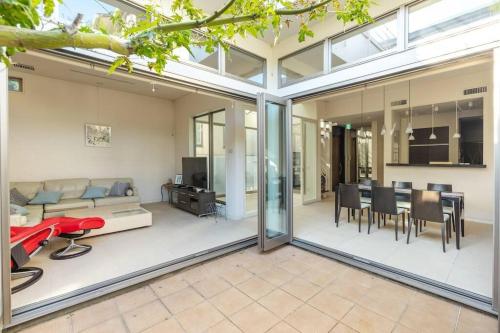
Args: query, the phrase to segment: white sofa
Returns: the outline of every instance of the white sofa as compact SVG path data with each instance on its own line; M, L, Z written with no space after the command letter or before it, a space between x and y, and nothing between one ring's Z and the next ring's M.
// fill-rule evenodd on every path
M15 188L30 200L34 198L39 191L57 191L63 194L60 201L56 204L36 205L26 205L29 213L24 220L18 216L11 216L11 225L33 225L38 223L44 218L66 215L69 210L76 209L82 209L123 204L140 204L140 198L131 178L106 178L98 179L76 178L74 179L67 179L49 180L42 182L10 182L10 189ZM108 197L96 199L81 199L88 185L106 187L106 195L108 195L112 186L116 181L130 183L134 193L134 196L116 197Z

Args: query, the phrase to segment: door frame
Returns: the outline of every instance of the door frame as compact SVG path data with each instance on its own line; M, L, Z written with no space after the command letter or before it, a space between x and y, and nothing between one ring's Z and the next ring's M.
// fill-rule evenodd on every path
M321 201L321 159L319 154L320 148L319 132L319 128L317 120L307 118L298 116L293 116L301 120L301 143L302 147L301 154L301 199L303 205L311 204L316 202ZM315 128L315 148L316 152L315 157L316 162L314 169L315 174L314 181L316 183L315 188L315 198L307 200L304 200L305 193L306 187L306 170L305 165L306 157L306 153L308 149L306 143L306 123L313 124ZM292 205L293 203L293 195L292 197Z
M258 134L258 246L261 251L267 251L284 244L291 243L293 236L293 196L291 195L293 192L293 179L292 163L291 159L292 155L291 139L292 121L292 100L280 98L263 92L257 93L257 112L258 124L257 128ZM285 119L283 125L283 129L285 134L284 155L285 171L286 169L284 194L286 195L285 202L285 210L287 229L286 233L278 237L271 239L266 238L266 216L265 212L266 192L266 175L265 171L266 151L266 133L267 127L266 116L266 106L267 102L279 104L285 107Z

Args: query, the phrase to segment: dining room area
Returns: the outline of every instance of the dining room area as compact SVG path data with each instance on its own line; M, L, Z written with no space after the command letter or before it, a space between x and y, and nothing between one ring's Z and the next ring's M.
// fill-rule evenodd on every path
M302 179L308 179L308 170L315 169L317 176L317 194L315 200L294 200L293 227L294 238L301 242L336 253L341 258L345 258L400 276L410 277L418 282L462 294L489 303L493 296L493 245L494 195L493 179L494 165L493 153L492 68L491 59L485 56L342 91L315 99L317 126L317 158L315 164L303 170ZM303 116L304 107L296 107L293 111Z

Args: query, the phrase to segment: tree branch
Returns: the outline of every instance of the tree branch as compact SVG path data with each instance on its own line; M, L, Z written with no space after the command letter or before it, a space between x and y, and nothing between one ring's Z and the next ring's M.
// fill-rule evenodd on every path
M258 14L244 15L218 19L236 0L231 0L222 8L214 13L213 15L202 20L194 20L182 22L165 24L154 27L143 32L146 33L153 31L170 32L186 30L228 24L232 24L254 20L260 16ZM307 7L295 9L281 10L276 10L276 14L282 16L291 16L306 13L326 5L334 0L324 0L320 2Z
M95 33L85 33L79 32L72 34L62 31L40 31L29 29L0 25L0 45L10 47L19 47L29 49L35 49L39 48L52 49L67 47L76 47L88 49L96 48L107 49L121 55L128 55L133 54L133 40L138 39L146 33L151 31L164 32L170 32L195 29L204 27L217 26L228 24L233 24L255 20L259 18L260 14L253 14L220 18L237 0L230 0L219 10L215 11L212 15L200 20L193 20L156 26L143 32L129 41L124 41L113 36ZM297 9L277 10L276 14L283 16L298 15L324 6L334 0L324 0L316 4L306 7Z
M313 10L329 4L333 2L333 0L324 0L316 4L311 5L307 7L300 8L294 9L287 9L277 10L274 12L278 15L283 16L288 16L299 15Z
M38 31L30 29L0 25L0 45L10 47L19 47L29 49L53 49L67 47L84 48L89 49L96 48L107 49L122 55L131 55L133 52L128 43L110 35L91 33L86 33L78 32L74 34L70 34L62 31Z
M171 32L178 31L195 29L204 27L217 26L227 24L233 24L237 23L250 21L255 20L259 16L256 14L247 15L230 17L220 19L216 19L205 24L200 24L200 21L187 21L183 22L173 23L162 25L157 26L143 32L142 34L146 33L150 31Z
M207 24L215 20L221 16L223 14L234 4L236 0L230 0L220 9L215 11L213 15L207 17L207 18L200 20L198 20L199 24Z

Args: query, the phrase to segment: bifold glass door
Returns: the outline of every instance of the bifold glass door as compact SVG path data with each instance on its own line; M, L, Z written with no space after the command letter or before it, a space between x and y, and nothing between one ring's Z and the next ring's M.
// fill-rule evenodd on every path
M259 186L259 246L262 251L266 251L280 245L291 241L291 213L292 173L290 160L291 146L291 101L285 101L260 92L257 99L258 119L258 140L259 166L258 170Z

